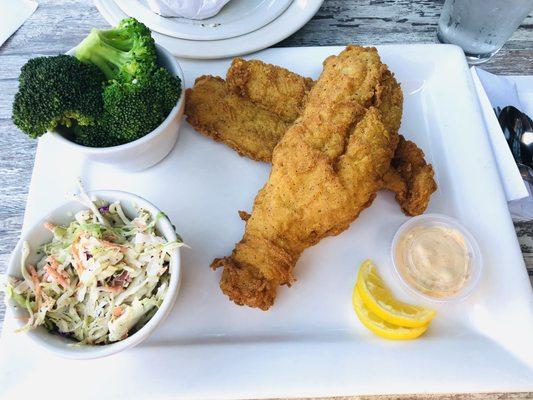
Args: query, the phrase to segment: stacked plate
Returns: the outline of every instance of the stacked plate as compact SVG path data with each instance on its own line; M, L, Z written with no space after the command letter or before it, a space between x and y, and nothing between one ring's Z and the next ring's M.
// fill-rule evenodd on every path
M213 59L236 56L260 50L273 45L293 34L312 18L324 0L232 0L215 16L202 20L194 20L176 17L162 17L151 10L146 0L94 0L95 5L104 18L112 25L129 16L137 19L152 29L154 40L178 57L201 59Z

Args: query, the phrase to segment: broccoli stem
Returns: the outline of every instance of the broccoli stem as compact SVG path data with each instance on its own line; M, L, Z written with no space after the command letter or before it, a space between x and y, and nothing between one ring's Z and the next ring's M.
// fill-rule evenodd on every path
M123 51L130 51L134 44L134 37L130 36L125 37L123 33L123 29L119 29L115 28L115 29L106 30L106 31L99 30L98 33L100 39L109 45Z
M157 53L154 41L148 28L143 24L132 18L128 18L121 21L117 27L107 30L93 29L86 39L79 44L76 51L76 57L81 61L94 64L102 70L108 81L117 81L131 83L138 79L149 77L157 67Z
M94 64L101 69L108 80L115 79L119 70L127 63L131 61L132 56L129 51L131 47L132 40L119 37L115 30L103 31L97 29L93 29L87 37L76 49L76 57L81 61Z

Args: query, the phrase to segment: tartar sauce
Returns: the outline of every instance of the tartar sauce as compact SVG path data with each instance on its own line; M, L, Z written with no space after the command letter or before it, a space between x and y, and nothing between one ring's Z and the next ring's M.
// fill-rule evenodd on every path
M415 289L431 297L442 298L453 296L459 293L469 278L472 260L468 250L468 246L465 238L461 232L453 227L436 225L416 226L406 232L399 238L396 248L396 262L398 270L406 282Z

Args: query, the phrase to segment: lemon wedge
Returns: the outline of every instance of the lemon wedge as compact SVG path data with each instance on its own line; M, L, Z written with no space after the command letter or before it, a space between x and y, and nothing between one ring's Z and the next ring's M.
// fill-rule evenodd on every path
M423 334L427 329L427 325L422 327L415 328L403 327L391 324L385 321L368 309L363 302L356 285L354 289L352 298L354 309L358 317L365 327L377 335L384 338L397 340L414 339Z
M423 327L429 324L436 314L435 311L422 307L408 304L395 299L393 295L387 287L381 277L378 273L376 268L370 260L366 260L362 264L359 270L356 288L365 306L374 314L386 322L395 325L414 328Z

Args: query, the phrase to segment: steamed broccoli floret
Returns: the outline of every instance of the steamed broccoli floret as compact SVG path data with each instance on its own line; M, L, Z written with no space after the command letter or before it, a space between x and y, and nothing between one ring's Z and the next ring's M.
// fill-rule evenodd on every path
M159 68L149 79L141 80L131 84L127 84L116 82L106 87L103 94L105 114L104 118L109 129L110 134L127 142L135 140L150 132L163 122L179 99L181 90L181 81L164 68Z
M49 130L53 130L59 125L71 126L74 122L80 125L94 124L101 114L103 106L102 95L102 83L105 79L101 71L93 65L84 64L74 57L65 55L50 57L40 57L29 60L22 68L19 80L19 90L16 94L13 105L13 120L16 126L33 138L37 138Z
M145 25L133 18L122 19L117 27L107 30L93 29L89 35L77 46L76 57L83 62L94 64L102 70L108 80L119 80L123 82L131 82L136 79L141 79L152 72L157 66L157 56L155 44L150 31Z
M73 138L74 142L87 147L110 147L124 144L119 139L110 135L104 123L99 122L95 125L88 125L84 126L78 125L73 128L74 137Z
M174 76L167 70L163 68L159 68L148 78L138 80L133 83L113 82L105 87L103 95L104 107L104 112L97 126L81 127L75 127L75 141L80 144L92 147L107 147L127 143L140 138L153 130L163 122L179 99L181 92L181 84L180 79Z

